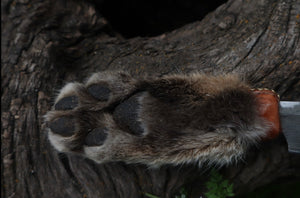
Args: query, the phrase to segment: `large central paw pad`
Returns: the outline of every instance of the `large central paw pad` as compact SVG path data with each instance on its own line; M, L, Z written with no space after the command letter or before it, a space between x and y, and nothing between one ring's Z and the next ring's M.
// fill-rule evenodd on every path
M85 144L88 146L101 146L103 144L107 137L107 129L105 128L95 128L97 129L93 129L90 133L89 132L85 139Z
M141 95L141 93L140 93L133 96L126 100L116 107L115 112L114 110L113 117L115 121L116 121L118 125L125 127L131 132L136 135L141 135L144 133L144 129L141 127L141 123L139 119L139 117L140 105L138 100Z

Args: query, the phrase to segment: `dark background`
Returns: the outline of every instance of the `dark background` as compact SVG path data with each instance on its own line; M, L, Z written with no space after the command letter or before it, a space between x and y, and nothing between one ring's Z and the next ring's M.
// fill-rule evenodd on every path
M130 38L140 36L142 37L147 36L156 36L175 29L192 22L201 20L206 14L216 9L220 5L226 2L226 0L185 0L146 0L142 1L136 0L129 0L125 1L119 0L105 0L101 1L95 1L96 6L99 11L109 22L114 30L118 32L126 38Z

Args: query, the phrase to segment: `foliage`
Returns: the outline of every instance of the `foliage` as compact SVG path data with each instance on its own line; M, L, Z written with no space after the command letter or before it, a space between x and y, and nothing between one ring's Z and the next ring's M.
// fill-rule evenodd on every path
M221 198L232 197L234 196L233 189L233 184L229 184L228 180L223 179L222 175L220 175L217 171L213 169L211 172L211 175L209 181L205 183L206 187L208 190L208 192L204 195L208 198ZM181 188L179 192L179 195L176 195L175 198L187 198L187 191L184 189L186 188ZM145 197L146 196L150 198L160 198L160 197L153 195L149 193L145 193Z
M208 182L205 184L208 190L207 194L206 192L205 194L207 198L221 198L232 197L234 196L233 189L233 184L229 184L228 180L224 180L222 177L217 171L213 169L211 172L211 176Z

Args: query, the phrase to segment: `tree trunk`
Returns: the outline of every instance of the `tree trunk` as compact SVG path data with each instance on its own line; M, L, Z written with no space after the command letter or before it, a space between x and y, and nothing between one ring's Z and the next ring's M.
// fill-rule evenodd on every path
M106 70L125 70L134 75L162 75L172 73L202 72L209 73L237 73L249 80L254 87L264 87L273 89L280 94L282 100L300 100L300 44L300 2L296 0L254 0L248 1L230 0L208 15L203 20L195 22L173 31L156 37L124 39L117 33L113 31L109 24L89 1L70 1L7 0L1 1L2 21L2 88L1 105L2 109L1 150L1 193L3 197L145 197L145 192L164 197L171 197L183 185L188 185L191 197L199 197L205 190L204 183L208 177L208 171L193 165L186 165L178 167L164 166L158 169L149 169L143 165L129 165L122 163L111 163L100 165L84 158L57 153L48 142L43 116L50 108L57 90L69 81L81 81L94 72ZM289 154L283 136L274 140L262 143L259 148L252 148L244 161L221 170L225 177L233 183L237 194L247 192L261 186L283 178L296 179L300 177L300 163L299 156Z

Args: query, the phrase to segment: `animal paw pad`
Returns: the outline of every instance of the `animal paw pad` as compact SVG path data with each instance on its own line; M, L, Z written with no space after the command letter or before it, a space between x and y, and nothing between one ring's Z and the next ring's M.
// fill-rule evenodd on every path
M69 110L73 109L78 106L78 97L76 96L69 96L65 97L60 100L56 103L54 108L56 109L54 110Z
M75 132L75 123L73 118L69 117L60 117L49 123L49 127L53 133L60 134L58 135L65 136L72 136Z
M109 98L111 91L110 89L102 85L95 84L88 87L88 92L94 97L100 101L108 101L109 99Z
M138 99L141 94L136 94L123 102L119 105L116 108L113 114L113 116L117 123L121 126L128 128L130 132L134 134L135 135L141 135L145 132L144 131L141 126L141 124L138 118L138 113L140 106L138 100Z
M88 146L100 146L104 143L107 138L107 129L105 128L95 128L97 129L93 129L86 137L85 140L85 144Z

